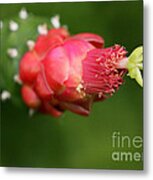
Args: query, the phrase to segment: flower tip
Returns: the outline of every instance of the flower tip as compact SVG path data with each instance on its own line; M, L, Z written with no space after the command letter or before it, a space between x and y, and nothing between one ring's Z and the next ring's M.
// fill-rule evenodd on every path
M141 79L142 80L137 80L138 84L142 87L143 87L143 80Z
M138 71L140 72L137 72L136 78L135 78L138 84L142 87L143 87L143 81L142 76L140 70Z
M134 50L130 55L128 58L127 68L129 72L128 76L129 75L132 79L135 79L140 86L143 87L143 80L141 72L142 69L143 71L143 46L140 46L135 49Z

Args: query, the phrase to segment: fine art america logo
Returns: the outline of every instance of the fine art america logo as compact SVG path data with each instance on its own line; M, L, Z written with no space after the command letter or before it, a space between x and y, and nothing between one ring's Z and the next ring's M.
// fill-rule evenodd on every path
M141 136L133 136L133 137L126 135L122 135L121 132L117 131L114 131L112 134L112 145L113 151L111 155L112 155L112 160L116 162L139 162L143 161L143 156L142 152L143 140Z

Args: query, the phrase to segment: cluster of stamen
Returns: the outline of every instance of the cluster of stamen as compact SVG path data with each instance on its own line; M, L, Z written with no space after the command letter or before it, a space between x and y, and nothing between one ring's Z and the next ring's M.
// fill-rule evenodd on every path
M124 49L124 48L118 45L109 48L92 50L88 54L88 58L84 60L83 65L83 75L84 85L86 92L86 93L93 94L98 94L99 98L107 94L112 95L119 87L122 84L123 80L122 78L125 72L125 69L119 69L117 68L117 64L124 58L127 52Z

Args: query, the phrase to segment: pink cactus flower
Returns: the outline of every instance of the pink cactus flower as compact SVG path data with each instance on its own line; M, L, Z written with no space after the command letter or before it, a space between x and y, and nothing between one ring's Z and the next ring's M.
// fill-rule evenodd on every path
M41 112L49 114L55 117L60 116L65 110L69 110L75 113L83 115L89 115L92 105L94 101L101 101L113 95L123 82L123 77L126 72L124 64L127 60L126 56L127 52L121 45L115 45L112 47L104 48L104 39L98 35L90 33L83 33L72 36L69 33L65 28L59 28L57 29L52 29L45 35L38 36L34 48L26 53L20 61L19 68L20 79L22 80L23 84L21 92L25 104L30 108L36 109Z

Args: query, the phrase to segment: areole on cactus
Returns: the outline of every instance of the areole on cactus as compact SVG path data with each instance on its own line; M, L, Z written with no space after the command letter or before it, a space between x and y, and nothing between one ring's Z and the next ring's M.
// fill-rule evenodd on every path
M122 85L125 74L129 75L131 78L135 78L138 83L142 86L143 83L141 74L143 57L142 56L143 48L139 47L134 50L128 58L126 49L121 45L116 44L110 47L104 47L104 39L100 36L96 34L87 32L74 35L70 35L70 34L66 27L60 27L59 18L57 15L56 17L51 19L54 28L48 28L46 24L37 27L39 34L36 38L35 42L30 40L28 43L29 50L20 56L19 67L19 78L22 82L21 89L21 93L23 100L28 107L53 116L56 117L60 116L66 109L81 115L89 115L93 103L97 101L102 101L112 96L119 88ZM13 27L13 31L21 28L14 24ZM16 55L14 50L9 51L11 56ZM20 17L26 14L26 20L27 16L25 9L24 12L20 13Z

